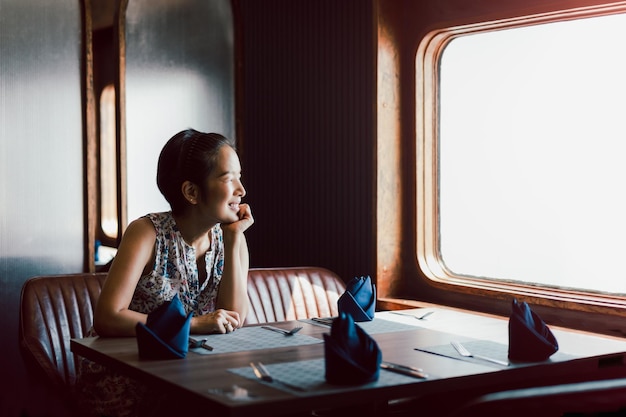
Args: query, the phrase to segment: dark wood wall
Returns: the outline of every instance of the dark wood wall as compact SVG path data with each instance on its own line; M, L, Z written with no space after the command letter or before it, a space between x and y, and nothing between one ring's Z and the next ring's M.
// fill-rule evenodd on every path
M241 60L239 116L239 145L244 173L243 178L256 222L247 233L251 252L251 267L315 265L335 270L345 281L357 275L375 275L374 217L375 199L375 31L372 1L359 0L327 0L305 1L279 0L242 0L235 3L238 26L246 29L239 33L237 44Z

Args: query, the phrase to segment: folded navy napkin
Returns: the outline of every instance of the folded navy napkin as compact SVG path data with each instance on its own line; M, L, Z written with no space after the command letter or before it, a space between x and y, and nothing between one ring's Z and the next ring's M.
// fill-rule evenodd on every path
M146 324L138 323L136 327L137 340L139 357L143 359L169 359L184 358L188 352L188 348L191 320L193 313L186 315L184 307L177 293L172 300L163 303L147 316Z
M515 298L512 303L512 311L509 320L509 349L508 356L510 360L520 362L532 362L543 361L547 359L558 350L558 344L556 339L552 332L541 318L534 312L530 308L526 302L518 302Z
M338 298L338 311L352 316L353 320L357 322L373 320L375 315L376 299L376 289L369 276L365 277L354 277L347 285L346 291Z
M378 380L382 353L377 343L361 328L356 324L350 315L341 312L333 322L329 333L324 333L325 367L325 378L328 383L338 385L359 385Z

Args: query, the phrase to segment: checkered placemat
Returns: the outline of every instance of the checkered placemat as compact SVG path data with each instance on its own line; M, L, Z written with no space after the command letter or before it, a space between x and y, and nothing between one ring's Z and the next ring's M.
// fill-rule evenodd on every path
M230 372L266 385L289 392L296 395L306 395L314 393L339 392L343 390L353 390L355 386L345 387L329 384L325 379L325 361L323 358L311 360L270 364L265 363L266 367L274 378L294 386L300 387L303 391L294 390L277 383L266 382L258 379L255 375L251 367L245 367L229 369ZM379 377L378 381L363 384L363 387L378 387L391 386L412 383L423 381L422 379L412 377L380 369Z
M462 341L462 343L470 352L502 361L508 362L508 345L486 340L474 340L470 341ZM502 368L503 366L480 359L461 356L454 348L451 344L414 348L416 350L460 360L492 366L498 368ZM575 356L563 353L558 351L550 357L549 361L562 361L575 359ZM511 363L511 365L529 365L522 363Z
M196 340L207 339L206 344L212 347L212 352L206 349L200 348L189 349L189 351L199 354L213 354L228 353L263 349L267 349L296 346L323 343L322 339L313 337L298 333L291 336L286 336L276 332L258 327L254 326L252 327L242 327L233 332L225 334L197 335L191 335Z
M411 325L379 318L375 318L371 321L359 322L355 323L369 334L378 334L414 330L422 326L416 325ZM300 321L324 327L330 329L330 325L323 324L312 319L301 319Z

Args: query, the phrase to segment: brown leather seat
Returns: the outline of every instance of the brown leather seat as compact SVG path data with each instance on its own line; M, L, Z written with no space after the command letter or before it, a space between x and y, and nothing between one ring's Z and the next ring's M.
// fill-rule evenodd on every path
M519 417L566 417L585 416L590 417L597 416L614 417L626 415L626 378L615 378L617 379L593 380L562 384L515 389L484 394L470 400L450 413L448 417L471 417L494 416Z
M84 274L55 275L34 277L26 281L22 289L19 324L20 349L29 371L39 378L43 377L52 389L57 389L61 395L70 395L76 380L75 358L70 349L70 339L84 337L92 325L94 309L107 273ZM316 317L325 317L337 315L337 298L346 289L343 281L331 271L315 267L298 267L300 268L249 269L248 288L251 308L246 323L249 324Z
M339 297L345 290L345 284L335 273L321 267L303 267L299 268L285 268L251 269L248 275L248 294L250 302L250 309L245 324L250 324L321 317L329 317L338 315L337 302Z
M33 384L47 392L51 415L82 416L72 391L76 381L76 361L70 349L70 339L84 337L92 325L94 308L107 273L93 274L56 275L35 277L26 281L22 288L19 321L19 338L20 350L27 370Z
M70 349L70 339L84 337L92 325L94 309L107 273L91 274L78 274L41 276L28 279L23 286L21 296L19 326L20 349L25 362L31 372L35 372L44 377L56 388L75 384L76 377L74 357Z

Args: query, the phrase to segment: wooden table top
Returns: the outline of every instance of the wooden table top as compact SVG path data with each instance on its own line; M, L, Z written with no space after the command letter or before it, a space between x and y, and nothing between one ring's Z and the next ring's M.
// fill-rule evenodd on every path
M297 325L304 328L293 337L293 344L281 347L235 351L221 353L219 349L201 354L190 351L184 359L164 360L143 360L138 357L136 338L88 338L71 340L71 349L76 354L106 365L153 387L160 388L184 397L191 408L204 407L216 416L278 416L334 407L370 403L374 406L398 399L485 386L486 391L496 386L501 389L626 375L624 364L625 340L560 329L552 329L559 342L559 351L549 361L531 364L514 364L504 367L476 360L429 352L447 347L453 339L471 344L488 343L505 350L508 342L508 319L486 316L439 307L424 309L403 310L402 315L389 312L378 312L375 321L360 324L378 343L385 361L422 368L430 377L423 379L393 375L381 368L379 382L356 386L331 386L323 381L324 363L323 335L330 329L307 320L272 323L286 330ZM271 369L294 369L289 380L311 384L305 392L297 392L254 379L249 368L249 362L262 362ZM242 328L231 335L257 337L259 329ZM209 339L223 345L230 335L212 335ZM423 314L426 310L435 312L423 320L409 316ZM308 343L297 344L298 337ZM319 339L319 343L311 343L310 338ZM273 337L285 337L270 331ZM241 344L232 337L233 345ZM545 367L551 369L546 378ZM264 342L256 340L261 347Z

